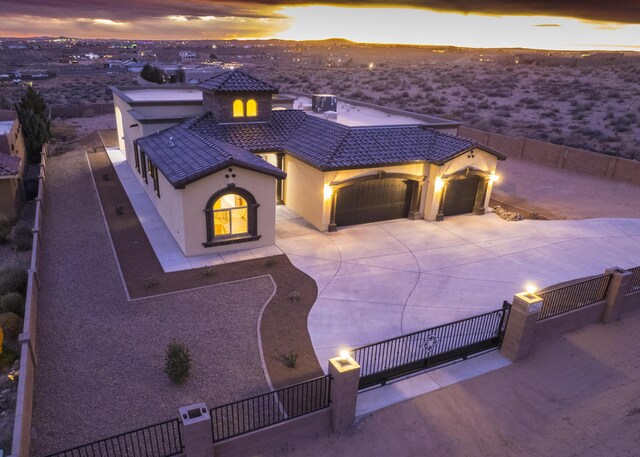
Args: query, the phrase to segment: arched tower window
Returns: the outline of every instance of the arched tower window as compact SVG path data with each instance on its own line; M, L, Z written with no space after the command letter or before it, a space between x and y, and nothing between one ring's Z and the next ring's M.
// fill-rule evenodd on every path
M253 99L249 99L251 100L248 100L246 105L247 111L246 115L248 116L246 117L256 117L258 113L257 112L257 102Z
M236 99L233 103L233 117L244 117L244 104L242 100L238 99Z

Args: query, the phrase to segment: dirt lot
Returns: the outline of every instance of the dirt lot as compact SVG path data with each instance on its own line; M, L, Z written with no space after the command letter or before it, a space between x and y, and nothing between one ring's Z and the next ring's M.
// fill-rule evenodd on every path
M573 219L619 217L640 218L640 186L548 167L530 162L511 158L498 164L498 169L501 179L493 189L492 197L502 202L531 211L537 212L552 219Z
M622 320L608 325L594 324L561 337L537 343L528 358L502 369L442 389L387 408L364 418L348 434L311 437L262 454L272 457L329 455L359 457L386 456L418 457L427 456L492 456L565 457L637 456L640 445L640 353L637 349L637 330L640 325L640 307L624 314Z

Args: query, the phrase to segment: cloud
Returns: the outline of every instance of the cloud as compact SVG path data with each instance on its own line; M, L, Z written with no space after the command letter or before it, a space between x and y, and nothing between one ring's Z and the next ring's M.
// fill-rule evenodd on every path
M497 15L534 15L568 17L594 21L628 23L640 23L640 3L636 0L619 0L615 2L603 2L599 0L397 0L380 0L369 2L359 2L352 0L311 1L307 0L256 0L249 2L241 1L192 0L50 0L0 0L0 8L4 14L23 15L63 19L83 17L92 18L96 17L118 21L130 21L147 18L156 18L168 16L183 16L189 18L197 18L203 16L252 18L275 18L282 17L277 13L278 7L301 5L325 5L363 7L382 6L399 6L425 8L440 11Z

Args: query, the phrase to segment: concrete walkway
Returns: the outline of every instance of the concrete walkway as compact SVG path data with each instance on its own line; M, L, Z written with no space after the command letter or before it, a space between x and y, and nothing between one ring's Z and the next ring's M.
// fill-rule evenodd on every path
M464 215L448 218L442 222L400 220L342 228L336 233L305 232L277 240L277 246L288 255L294 265L315 279L319 289L319 296L309 316L308 326L315 352L322 366L342 348L352 348L497 309L528 283L543 287L576 278L602 273L607 267L616 266L626 268L640 265L640 219L600 219L561 221L534 221L506 222L491 213L483 216Z

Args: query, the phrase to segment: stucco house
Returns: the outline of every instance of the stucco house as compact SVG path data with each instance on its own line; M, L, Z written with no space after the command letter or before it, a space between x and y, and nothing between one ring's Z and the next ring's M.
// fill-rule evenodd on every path
M21 205L24 195L22 178L26 164L26 151L21 126L14 111L3 111L0 114L0 214L1 214L13 219L19 216Z
M196 88L148 89L113 89L120 147L171 233L187 256L201 255L209 252L272 245L275 239L276 204L285 204L320 231L333 231L343 226L399 218L438 220L450 215L466 213L483 214L489 200L498 160L505 159L500 153L466 139L455 136L459 124L442 119L375 107L340 105L333 95L315 95L310 105L303 100L301 109L293 109L293 97L280 97L276 87L241 70L225 71L205 81Z

